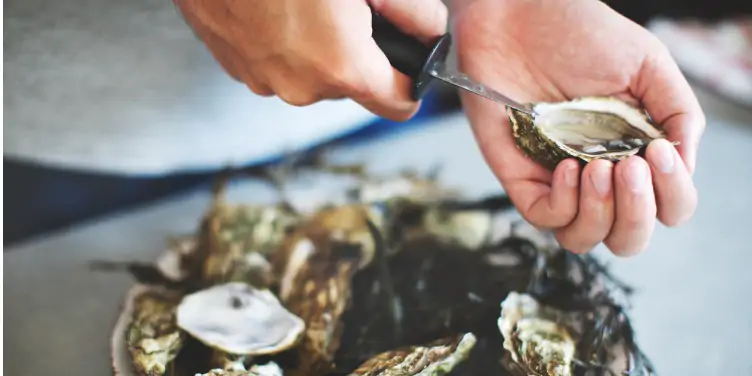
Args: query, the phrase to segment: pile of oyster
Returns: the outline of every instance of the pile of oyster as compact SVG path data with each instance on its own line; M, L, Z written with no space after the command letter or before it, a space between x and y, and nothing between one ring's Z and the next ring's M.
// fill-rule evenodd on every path
M575 255L559 248L550 233L540 232L520 219L506 196L471 198L441 184L436 176L404 172L395 176L375 177L363 173L363 169L324 168L315 170L324 181L338 172L353 173L352 185L319 201L286 191L281 174L276 174L275 185L283 193L276 203L229 203L223 190L226 179L221 179L213 202L195 234L180 238L153 264L107 261L98 266L126 266L138 282L129 292L112 337L112 357L115 375L234 375L238 376L327 375L411 376L466 375L581 375L652 374L652 366L634 342L625 307L630 290L592 257Z

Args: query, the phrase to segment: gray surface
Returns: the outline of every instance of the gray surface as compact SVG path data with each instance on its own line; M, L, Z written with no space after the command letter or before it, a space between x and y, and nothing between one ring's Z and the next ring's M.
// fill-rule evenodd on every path
M752 185L752 115L703 95L703 101L710 120L703 144L695 177L700 193L699 207L694 219L679 229L657 228L651 247L642 254L629 259L616 259L600 248L597 253L610 260L617 274L639 288L633 313L638 339L664 375L752 375L752 289L752 248L749 244L752 227L752 196L749 192ZM65 374L82 376L109 374L109 337L123 295L131 282L127 276L114 274L91 274L85 265L91 259L152 259L163 249L165 236L193 231L208 202L208 193L198 192L82 226L19 246L4 255L5 322L4 341L4 373L34 375ZM470 192L481 194L498 186L482 160L463 116L457 115L391 140L385 139L338 152L338 157L345 160L367 159L377 171L389 171L405 165L426 168L435 161L443 162L445 181L464 185ZM271 193L257 185L244 183L233 188L232 198L262 199Z
M257 96L225 74L209 52L183 21L170 0L5 0L4 5L4 155L81 170L126 174L161 174L178 170L214 170L230 163L248 163L285 148L293 149L316 143L374 120L375 116L352 101L328 101L305 107L291 107L278 98Z

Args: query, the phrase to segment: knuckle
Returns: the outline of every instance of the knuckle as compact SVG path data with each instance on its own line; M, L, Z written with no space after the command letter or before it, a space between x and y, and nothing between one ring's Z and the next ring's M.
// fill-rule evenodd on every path
M302 107L310 105L317 102L320 98L315 94L316 93L292 89L294 90L287 90L279 92L277 96L285 102L293 106Z
M326 74L325 74L327 86L336 93L344 95L348 97L366 97L371 93L372 89L360 79L360 75L356 73L353 69L348 66L335 69L328 68Z

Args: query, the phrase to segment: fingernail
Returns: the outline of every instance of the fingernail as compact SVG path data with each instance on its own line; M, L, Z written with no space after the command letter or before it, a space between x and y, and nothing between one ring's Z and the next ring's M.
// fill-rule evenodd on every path
M661 172L665 174L669 174L674 172L675 166L675 160L673 147L670 143L666 142L656 142L655 146L656 150L653 156L653 162L656 168Z
M635 193L642 193L646 189L648 181L648 176L649 172L645 164L641 163L634 163L638 161L633 161L624 172L624 178L628 187Z
M603 168L599 168L592 172L590 175L591 182L596 191L601 197L605 197L608 193L610 189L611 183L611 169Z
M578 175L578 169L576 165L571 165L566 167L565 172L565 183L569 188L573 188L577 187L579 178Z

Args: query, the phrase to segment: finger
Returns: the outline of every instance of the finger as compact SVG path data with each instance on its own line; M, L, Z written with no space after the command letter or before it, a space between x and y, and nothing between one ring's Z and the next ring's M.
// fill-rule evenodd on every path
M429 43L445 33L447 29L448 10L445 4L439 0L423 0L419 1L409 0L368 0L373 10L380 14L387 19L403 32L409 35L414 36L425 43Z
M605 160L595 160L587 164L583 171L580 186L579 209L576 217L570 225L556 231L556 238L562 247L576 253L584 253L589 251L605 239L611 230L614 220L614 196L612 187L613 171L613 164Z
M537 227L550 229L563 227L571 223L577 213L578 204L579 166L575 160L570 159L560 162L554 172L550 187L537 182L525 180L512 181L505 187L511 199L516 203L519 210L525 219Z
M654 188L657 199L658 219L667 226L677 226L691 217L697 207L697 193L691 178L674 146L665 140L655 140L649 144L645 154L651 168Z
M274 92L269 86L265 84L254 76L250 76L243 80L248 88L254 93L258 95L266 97L273 96Z
M694 171L700 139L705 129L705 116L693 91L670 54L662 43L656 42L654 52L645 59L636 80L633 80L631 91L639 98L652 118L666 130L670 140L680 142L678 149L680 154L690 173Z
M655 222L656 206L649 166L645 160L639 157L633 156L619 162L614 169L614 186L616 206L614 224L610 233L603 242L616 256L630 256L638 253L645 249L652 234Z
M409 119L417 112L420 102L412 99L412 81L409 77L394 69L375 41L370 40L356 48L351 55L349 66L353 72L338 80L343 82L340 94L349 97L370 111L380 116L397 121L404 121Z

